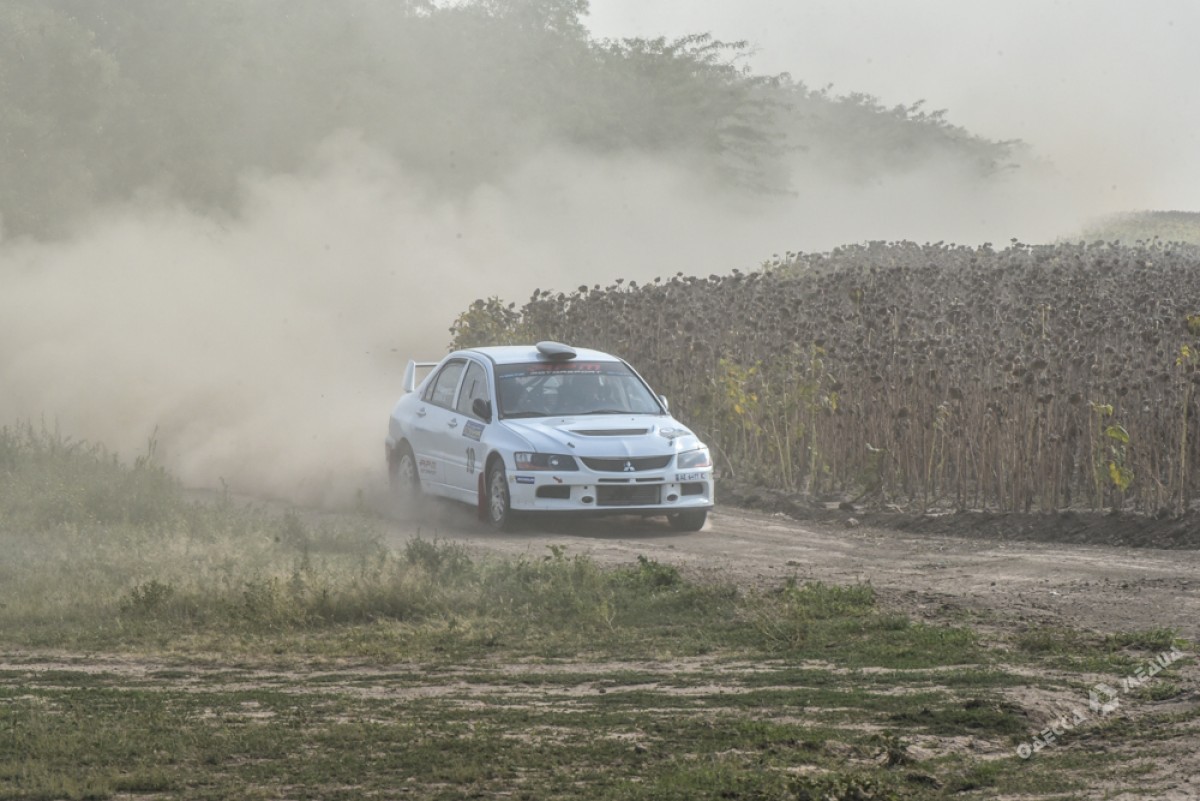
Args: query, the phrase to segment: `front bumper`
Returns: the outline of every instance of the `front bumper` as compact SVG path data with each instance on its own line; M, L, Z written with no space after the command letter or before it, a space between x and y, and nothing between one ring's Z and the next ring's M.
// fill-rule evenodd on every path
M625 474L608 474L585 470L557 474L543 471L516 472L509 475L510 507L517 511L604 514L632 514L655 515L712 508L715 500L712 468L693 471L677 471L673 469Z

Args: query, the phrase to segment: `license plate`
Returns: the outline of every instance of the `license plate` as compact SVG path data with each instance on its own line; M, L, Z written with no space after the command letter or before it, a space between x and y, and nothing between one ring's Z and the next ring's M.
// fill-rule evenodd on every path
M661 501L661 484L645 484L639 485L621 484L619 485L600 485L597 489L596 501L598 506L639 506L658 505Z
M676 482L691 482L704 480L706 476L706 472L690 472L686 473L677 473L676 478Z

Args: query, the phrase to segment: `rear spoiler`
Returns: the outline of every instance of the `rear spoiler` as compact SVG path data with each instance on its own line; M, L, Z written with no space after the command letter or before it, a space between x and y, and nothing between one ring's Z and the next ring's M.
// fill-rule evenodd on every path
M438 362L418 362L413 360L409 360L406 367L403 380L403 390L404 394L411 393L428 374L431 369L437 366Z

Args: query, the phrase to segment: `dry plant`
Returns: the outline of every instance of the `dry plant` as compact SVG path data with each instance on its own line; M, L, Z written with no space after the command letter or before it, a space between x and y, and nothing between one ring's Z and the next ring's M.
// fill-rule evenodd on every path
M1032 246L1014 242L1004 250L902 242L865 244L818 255L787 253L755 272L703 277L677 275L642 285L621 281L567 293L539 290L519 309L494 299L475 303L451 328L455 344L552 338L611 351L628 358L714 447L723 467L739 479L818 496L895 503L910 509L981 508L1026 512L1085 507L1181 514L1199 495L1200 433L1195 413L1200 364L1200 252L1193 246L1152 242L1130 247L1109 243Z

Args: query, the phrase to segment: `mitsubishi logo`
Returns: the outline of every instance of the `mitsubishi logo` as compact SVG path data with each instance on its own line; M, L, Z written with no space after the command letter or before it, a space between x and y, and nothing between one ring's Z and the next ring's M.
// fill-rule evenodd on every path
M624 465L623 472L634 472L636 469L631 461L626 461Z

